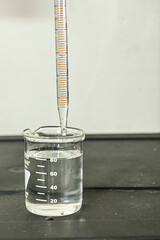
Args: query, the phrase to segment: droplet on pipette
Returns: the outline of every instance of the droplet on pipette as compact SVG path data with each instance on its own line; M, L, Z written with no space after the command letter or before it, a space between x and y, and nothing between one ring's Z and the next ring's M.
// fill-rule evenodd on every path
M66 136L67 135L67 131L66 128L63 128L62 131L62 136Z

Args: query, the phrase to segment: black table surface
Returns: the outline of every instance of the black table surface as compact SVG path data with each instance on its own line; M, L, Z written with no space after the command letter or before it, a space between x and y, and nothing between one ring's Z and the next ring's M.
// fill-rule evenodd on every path
M140 240L149 239L160 239L160 135L155 135L103 136L89 136L84 143L84 196L83 207L78 213L68 216L56 218L49 218L37 216L30 213L26 210L24 202L24 182L23 159L23 141L21 137L0 137L0 239L84 239L136 239Z

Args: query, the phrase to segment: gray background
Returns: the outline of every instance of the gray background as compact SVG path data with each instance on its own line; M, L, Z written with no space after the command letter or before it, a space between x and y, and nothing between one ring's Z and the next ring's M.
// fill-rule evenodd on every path
M68 0L68 4L69 52L70 94L70 105L68 125L84 129L88 133L142 133L159 132L160 126L160 80L160 0ZM43 125L59 125L56 103L55 45L53 0L0 0L0 135L5 135L21 134L22 130L29 127L33 130Z

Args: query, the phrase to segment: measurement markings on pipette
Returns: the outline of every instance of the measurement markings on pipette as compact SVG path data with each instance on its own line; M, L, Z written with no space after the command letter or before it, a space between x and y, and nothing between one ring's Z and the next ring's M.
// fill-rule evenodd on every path
M61 67L65 67L66 69L66 63L63 61L59 59L58 65L61 69Z
M65 98L58 97L60 98L58 99L62 102L65 102L67 97L67 94Z
M61 31L60 33L58 30L58 35L61 36L65 36L65 34Z
M56 25L63 25L64 27L68 27L67 26L66 22L59 19L57 19Z
M65 37L60 37L58 38L60 42L64 42L65 41Z
M60 50L61 51L65 51L66 53L66 47L64 46L65 47L61 46L61 48L59 45L58 50L59 51Z
M62 55L59 55L58 62L58 64L65 65L66 67L66 57L62 58Z
M66 101L66 96L65 98L61 98L60 96L59 100L63 103L67 102Z
M58 38L60 42L63 42L67 39L64 37L58 37ZM58 41L57 44L59 43Z
M66 100L64 100L60 99L60 103L63 104L67 104Z
M58 44L59 48L66 48L66 45L62 43L60 43Z
M62 2L61 5L60 4L57 8L57 16L59 16L59 15L63 17L65 20L65 15L64 17L65 13L64 7Z
M61 36L60 35L59 37L57 33L58 39L60 41L64 41L62 42L66 41L66 36L65 35Z
M59 63L59 66L60 70L58 71L63 70L65 69L67 72L66 66L63 64Z
M67 104L66 99L62 101L62 99L59 100L61 104Z
M59 71L64 70L66 71L67 70L65 66L60 64L59 65Z
M58 51L61 50L62 51L66 51L66 47L64 46L58 46Z
M46 202L48 201L46 200L40 199L36 199L37 201Z
M65 13L64 11L58 11L57 13L57 17L60 17L58 18L62 20L63 18L65 21L65 15L64 17Z
M64 70L67 71L66 66L65 67L63 63L63 66L60 62L59 67L59 71L66 69Z
M60 73L58 74L66 75L66 71L62 70L58 72Z
M68 54L67 48L66 50L62 52L62 50L60 51L58 51L58 46L57 49L56 54L60 54L61 55L61 59L63 54L65 59L65 54Z
M57 77L59 77L59 80L64 81L66 80L68 75L64 76L61 75Z
M61 54L63 53L58 51L55 53L60 54ZM64 51L66 52L62 52L65 54L69 53L67 52L69 51Z
M64 31L57 31L59 37L60 36L65 37L66 35Z
M62 24L58 23L55 30L58 31L67 31L67 29L65 25L66 24Z
M66 64L62 62L63 63L59 62L59 67L65 67L66 69Z
M58 32L58 37L66 39L64 38L67 37L63 34L59 34Z
M63 30L59 29L61 30L57 30L59 35L61 35L59 34L65 35L65 31L64 33L65 29Z
M64 79L60 78L59 79L60 83L65 83L63 84L67 83L67 78L65 77Z
M64 82L60 81L59 85L62 85L60 86L65 85L63 86L67 85L67 79L66 81L62 81Z
M66 19L62 17L61 18L57 17L56 17L55 16L56 23L58 20L63 21Z
M55 26L56 36L56 47L57 63L58 69L57 76L59 92L58 95L58 99L60 106L60 107L65 108L67 107L68 97L68 91L67 87L68 79L68 71L67 67L68 63L68 57L67 34L67 29L66 10L66 1L64 0L56 0L55 3L55 20L56 22Z
M60 83L58 84L67 84L67 78L64 80L60 80Z
M62 3L60 0L57 5L54 5L59 8L63 8L63 10L65 6L66 8L66 1L65 4L63 0Z
M60 43L62 43L62 41L57 42Z
M62 91L61 90L60 95L65 94L63 95L64 97L67 93L67 89L66 91Z
M64 53L59 53L58 56L58 61L64 64L68 63L67 62L66 54Z
M67 103L66 102L67 95L65 99L64 99L60 97L59 96L59 101L63 103Z
M59 65L59 71L65 70L66 71L67 71L66 67L64 65L60 64Z
M62 96L65 96L67 92L67 90L63 92L63 91L60 92ZM62 85L59 84L60 89L66 89L64 84ZM63 86L65 87L62 87Z
M57 31L58 35L57 33L59 40L60 41L64 41L62 42L66 41L66 37L65 34L61 34L58 32ZM58 45L58 42L57 43Z
M60 19L64 19L64 13L58 13L57 15Z
M62 43L59 43L58 46L60 48L65 47L66 49L66 45Z
M68 67L66 65L66 59L58 58L58 66Z
M62 95L63 93L63 95L67 94L67 90L66 89L61 87L62 86L59 86L60 90L60 94Z
M59 68L58 75L64 76L68 75L66 74L67 70L64 66L62 66L60 65L62 64L59 64ZM65 73L63 75L59 74L62 70L63 72L65 69Z
M59 10L59 14L64 14L65 12L64 10L64 6L62 5L58 6L57 7L58 12Z
M63 87L59 86L60 90L60 93L64 94L67 93L67 89Z
M61 32L67 31L65 24L57 24L56 28L57 26L56 31L63 31Z
M66 68L66 64L63 62L59 62L59 67L62 68Z
M67 94L65 93L60 94L63 96L64 96ZM65 89L66 85L63 85L62 85L63 86L64 86ZM61 84L60 86L61 88Z
M60 42L61 41L62 42L63 41L64 43L65 39L66 41L65 36L58 36ZM58 46L58 41L57 44Z
M59 53L59 61L64 61L65 60L66 62L66 54L62 53Z
M64 25L59 24L57 27L59 27L54 30L58 31L66 31L67 30Z
M55 26L55 30L58 31L60 31L63 32L66 36L67 32L67 22L66 24L65 19L57 19Z
M60 4L56 4L54 5L55 7L62 7L63 6L63 7L66 7L66 3L63 5L63 2L59 2ZM61 4L61 5L60 5Z
M58 31L67 31L67 30L64 25L59 24L55 30Z
M58 45L62 45L67 46L65 42L61 41L62 42L58 42Z
M57 48L57 52L61 51L62 52L66 52L66 47L64 46L58 46Z

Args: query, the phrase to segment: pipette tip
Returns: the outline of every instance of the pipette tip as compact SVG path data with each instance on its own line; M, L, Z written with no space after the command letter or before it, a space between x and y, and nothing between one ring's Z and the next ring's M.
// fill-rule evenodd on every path
M66 128L62 128L61 132L62 136L66 136L67 134L67 129Z

